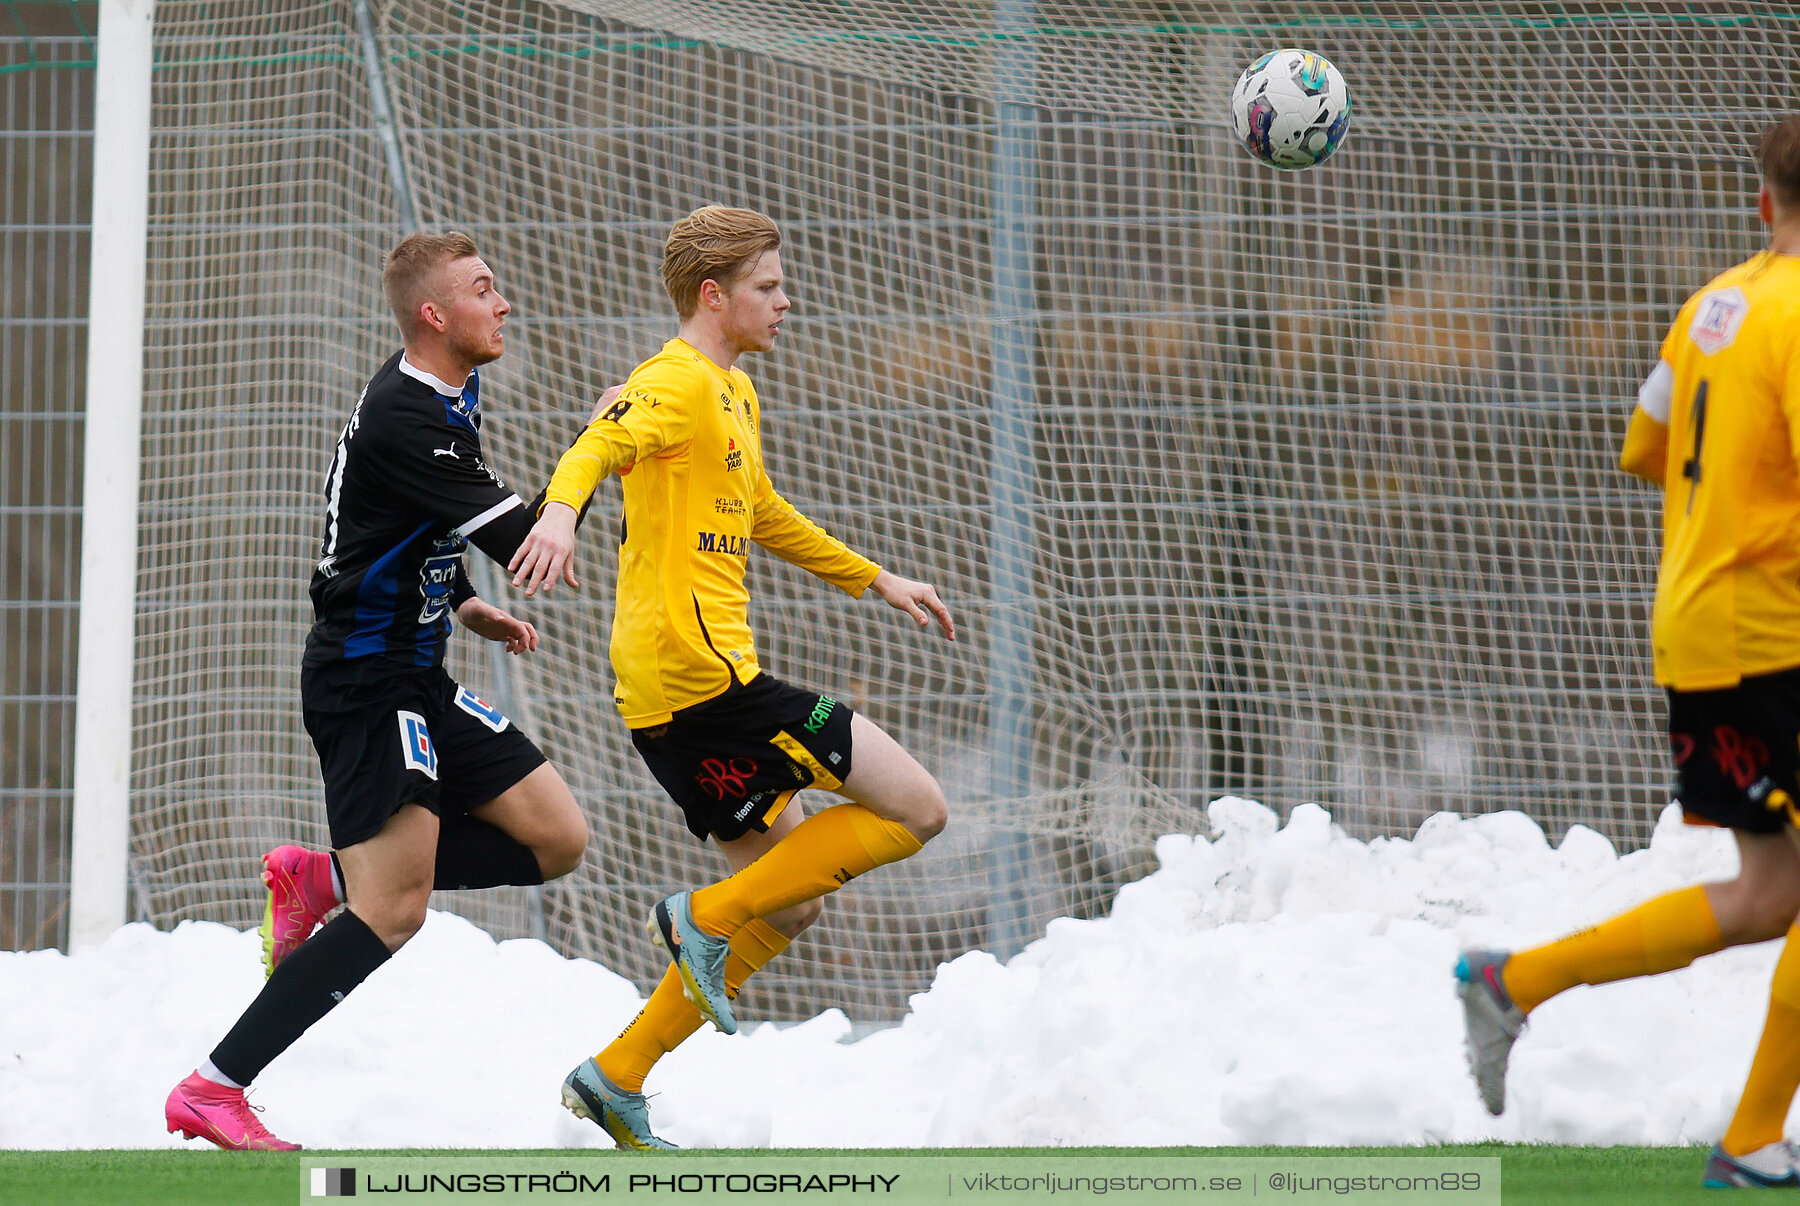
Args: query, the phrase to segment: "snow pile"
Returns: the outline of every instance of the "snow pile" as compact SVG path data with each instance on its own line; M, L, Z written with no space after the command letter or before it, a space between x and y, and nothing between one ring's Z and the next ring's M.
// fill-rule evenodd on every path
M1736 874L1730 836L1681 826L1671 809L1649 848L1620 858L1599 834L1576 827L1556 849L1523 814L1430 818L1412 840L1351 841L1315 805L1297 808L1285 828L1260 804L1224 798L1210 808L1216 840L1171 835L1157 843L1160 870L1121 891L1109 918L1054 921L1043 938L1005 966L980 951L947 963L901 1025L849 1044L850 1023L835 1010L793 1027L758 1026L730 1039L705 1029L657 1067L647 1087L658 1132L686 1147L910 1147L1000 1145L1404 1144L1488 1139L1650 1144L1710 1141L1724 1130L1754 1047L1778 944L1725 952L1678 974L1571 992L1541 1008L1513 1057L1508 1115L1493 1120L1482 1109L1462 1064L1460 1012L1448 973L1462 945L1520 946L1554 937L1677 886ZM559 1108L558 1083L571 1067L609 1041L642 1005L632 984L601 967L523 940L498 943L458 917L433 913L417 939L266 1071L252 1094L274 1132L312 1147L609 1147L600 1131ZM162 1099L226 1031L261 985L257 933L189 922L166 934L135 924L89 952L0 953L0 1145L21 1148L166 1146Z

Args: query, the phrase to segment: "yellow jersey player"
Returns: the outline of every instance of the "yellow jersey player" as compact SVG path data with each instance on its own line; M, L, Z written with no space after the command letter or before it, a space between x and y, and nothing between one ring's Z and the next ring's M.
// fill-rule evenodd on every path
M1568 988L1669 971L1729 946L1788 937L1774 974L1766 1025L1735 1115L1703 1172L1706 1186L1800 1187L1800 1148L1783 1138L1783 1123L1800 1080L1800 817L1797 759L1800 739L1800 115L1769 128L1759 141L1760 211L1771 232L1768 250L1718 276L1683 305L1662 346L1660 360L1640 391L1622 454L1622 468L1663 488L1663 545L1653 617L1654 674L1667 691L1670 741L1685 820L1732 829L1742 861L1737 879L1680 889L1559 941L1520 952L1464 951L1457 968L1471 1067L1488 1110L1502 1112L1508 1054L1531 1009Z
M735 873L709 887L668 897L654 907L651 931L673 963L639 1015L616 1041L572 1071L562 1087L564 1105L603 1126L621 1148L668 1148L650 1129L641 1085L654 1063L708 1020L727 1034L737 1030L731 1003L744 981L819 917L824 896L861 873L914 854L946 824L946 801L933 778L882 729L831 696L786 685L761 670L747 618L746 565L751 545L761 546L857 597L868 589L927 627L933 619L954 640L953 619L931 586L884 571L808 521L775 491L763 468L758 395L737 359L773 347L788 309L775 223L754 211L707 206L676 223L666 243L662 278L681 320L679 334L633 372L620 395L560 461L536 526L511 560L515 583L527 593L575 578L570 566L576 517L606 474L623 473L624 528L611 647L617 702L641 756L700 839L715 838ZM803 819L792 797L808 786L835 791L850 800Z

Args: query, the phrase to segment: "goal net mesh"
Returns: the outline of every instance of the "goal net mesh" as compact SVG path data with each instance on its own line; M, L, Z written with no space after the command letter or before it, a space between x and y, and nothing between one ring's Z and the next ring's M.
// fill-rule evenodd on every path
M698 0L460 4L375 0L371 55L351 3L164 0L157 7L134 781L133 882L144 915L253 924L260 911L257 856L272 843L326 841L316 762L299 717L297 672L330 447L364 380L398 343L378 290L381 255L404 233L407 192L422 224L471 232L514 305L507 355L484 371L490 457L523 493L540 485L600 394L675 330L657 269L671 221L706 202L754 206L781 222L795 309L776 351L744 362L763 396L770 475L799 508L886 566L936 583L959 621L954 645L767 556L752 556L753 624L770 671L845 699L898 737L946 787L953 820L921 856L858 880L832 899L823 921L745 992L749 1017L798 1017L834 1004L869 1022L896 1017L942 961L974 948L1008 951L1056 917L1102 913L1118 886L1149 871L1158 834L1204 831L1206 802L1233 793L1285 810L1317 800L1354 836L1406 835L1430 813L1524 809L1554 836L1580 822L1629 847L1644 842L1671 788L1646 650L1658 499L1614 468L1631 400L1681 299L1760 245L1751 139L1795 103L1800 22L1777 5L1315 3L1291 21L1233 3ZM720 873L631 751L607 661L619 495L609 482L581 538L582 589L512 605L545 635L538 655L500 660L460 635L451 669L534 734L587 809L594 838L584 867L540 892L512 889L439 900L502 936L538 935L648 986L662 969L641 928L652 900ZM1263 51L1291 44L1322 52L1347 75L1355 110L1346 146L1323 168L1286 175L1256 164L1225 132L1223 104L1240 70ZM371 63L389 96L398 159L385 153Z

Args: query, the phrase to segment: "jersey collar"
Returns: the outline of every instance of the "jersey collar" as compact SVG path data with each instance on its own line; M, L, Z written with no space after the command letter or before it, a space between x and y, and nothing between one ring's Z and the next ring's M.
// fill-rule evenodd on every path
M399 365L399 371L429 386L438 394L447 398L457 399L462 396L463 387L450 385L434 375L412 364L403 352Z

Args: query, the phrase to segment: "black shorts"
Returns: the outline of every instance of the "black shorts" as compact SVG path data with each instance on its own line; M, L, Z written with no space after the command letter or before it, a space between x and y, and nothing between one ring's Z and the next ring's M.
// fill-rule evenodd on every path
M811 786L834 791L851 772L851 708L831 697L796 688L764 673L744 684L734 683L723 695L675 712L669 724L632 730L633 743L657 780L682 809L690 831L703 840L710 834L725 842L752 831L765 832L798 790Z
M457 683L440 667L411 673L403 671L359 684L347 693L324 667L302 671L303 718L317 750L324 781L327 815L333 848L342 849L375 836L404 804L419 803L435 814L466 812L499 796L547 761L539 750L500 712Z
M1800 799L1800 758L1800 668L1743 679L1738 686L1720 690L1692 692L1669 690L1669 734L1678 777L1677 798L1687 816L1732 829L1771 834L1800 821L1795 802Z

